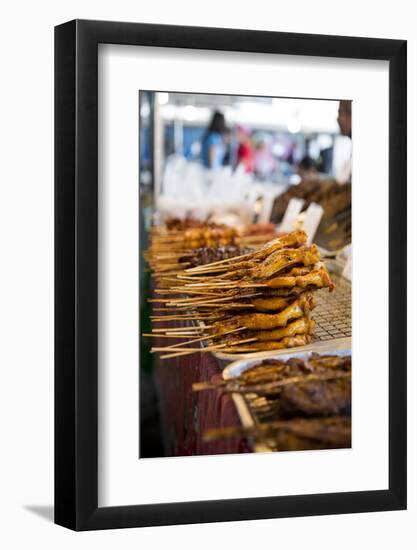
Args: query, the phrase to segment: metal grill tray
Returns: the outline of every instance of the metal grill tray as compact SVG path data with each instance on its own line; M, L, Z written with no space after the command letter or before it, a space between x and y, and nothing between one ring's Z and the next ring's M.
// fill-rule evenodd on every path
M316 326L313 337L313 341L306 346L302 346L295 348L262 352L257 352L238 354L215 352L215 357L223 361L235 361L240 358L257 358L288 354L292 349L295 352L321 351L322 343L331 343L332 349L338 349L349 348L351 344L351 282L342 276L343 264L336 260L325 260L326 265L336 286L334 291L330 292L326 289L317 290L314 294L317 300L317 306L313 311L312 318L316 321Z
M260 356L235 361L227 366L223 371L223 379L227 380L238 376L250 368L261 362L264 358L287 360L291 358L299 358L305 360L313 354L317 352L317 350L306 352L300 352L300 347L298 350L291 353L280 354L268 352L268 354L257 354ZM232 393L231 395L235 405L243 427L250 428L261 423L261 420L251 408L251 402L260 398L254 394L244 394ZM336 350L333 342L327 342L326 344L320 343L318 347L321 354L331 353L335 355L345 356L351 354L351 350L349 346L341 347ZM278 451L273 446L272 442L269 444L254 441L254 452L273 452Z

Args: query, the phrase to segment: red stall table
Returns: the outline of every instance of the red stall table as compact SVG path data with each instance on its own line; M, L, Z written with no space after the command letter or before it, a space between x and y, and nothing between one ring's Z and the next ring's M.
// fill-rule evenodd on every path
M211 381L222 378L222 370L226 364L218 359L210 352L203 352L166 359L162 359L158 356L154 358L154 370L156 389L159 401L159 405L166 456L207 455L252 452L251 448L246 438L233 438L212 442L203 442L202 437L206 429L233 426L240 426L241 422L232 398L218 390L210 390L198 392L192 392L192 383ZM166 346L166 340L156 339L156 346ZM170 326L181 326L180 323L172 322Z

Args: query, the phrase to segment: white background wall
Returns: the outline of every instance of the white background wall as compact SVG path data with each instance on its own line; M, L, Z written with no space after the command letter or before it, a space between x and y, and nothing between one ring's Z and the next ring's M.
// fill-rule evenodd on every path
M88 548L93 545L103 548L190 548L198 545L200 549L233 547L250 548L269 545L293 548L352 549L369 545L380 548L414 548L417 539L416 458L416 352L414 344L417 326L413 310L416 306L416 177L415 153L416 149L417 41L413 3L405 0L372 2L351 0L347 2L298 0L284 3L261 0L244 4L212 0L205 2L178 0L167 2L160 0L136 2L124 0L16 1L4 5L1 14L0 182L1 186L0 215L1 268L0 273L0 369L0 546L5 549L24 548ZM409 253L409 278L412 283L409 292L409 511L401 512L154 528L76 534L53 525L50 520L53 489L53 65L53 26L74 18L81 18L243 28L407 39L409 58Z

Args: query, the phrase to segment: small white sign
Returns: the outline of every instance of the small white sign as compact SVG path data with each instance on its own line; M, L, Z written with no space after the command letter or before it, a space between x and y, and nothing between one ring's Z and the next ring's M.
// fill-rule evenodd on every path
M298 216L299 215L304 204L304 200L299 198L292 198L289 202L280 227L280 232L289 232L295 229Z
M319 205L315 203L311 203L308 208L305 214L304 221L304 229L308 235L307 244L311 244L317 231L319 225L324 212L323 208Z

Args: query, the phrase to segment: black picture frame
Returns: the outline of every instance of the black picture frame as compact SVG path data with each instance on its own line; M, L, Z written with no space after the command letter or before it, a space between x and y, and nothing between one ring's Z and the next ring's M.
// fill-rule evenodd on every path
M85 530L332 514L406 509L406 112L406 40L396 40L210 28L186 27L98 21L74 20L55 27L55 523L76 530ZM329 57L381 60L389 61L389 488L384 490L255 498L112 507L98 507L98 391L97 311L98 303L97 281L98 271L98 108L98 45L103 43Z

